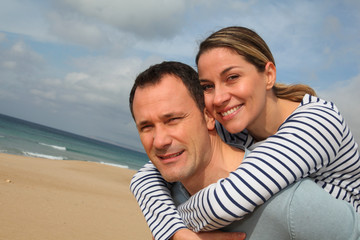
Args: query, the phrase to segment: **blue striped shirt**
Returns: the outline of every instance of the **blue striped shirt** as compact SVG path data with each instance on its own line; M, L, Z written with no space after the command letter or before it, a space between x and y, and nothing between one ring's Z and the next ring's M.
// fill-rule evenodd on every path
M358 147L345 121L334 104L306 94L299 106L286 120L279 128L276 134L257 144L246 131L235 135L227 132L221 125L217 125L218 133L228 144L243 148L244 146L252 150L236 171L230 173L228 178L222 179L195 194L186 202L179 206L177 211L170 194L169 185L151 163L147 164L133 177L130 187L138 202L155 239L169 239L177 230L187 227L195 231L205 231L217 229L225 226L236 220L241 219L275 194L294 182L305 177L310 177L327 192L336 198L344 200L352 204L357 212L360 204L360 161Z

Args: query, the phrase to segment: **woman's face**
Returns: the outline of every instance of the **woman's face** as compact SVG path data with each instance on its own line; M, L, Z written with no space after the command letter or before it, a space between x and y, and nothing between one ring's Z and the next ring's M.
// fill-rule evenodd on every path
M231 133L235 133L240 132L246 128L250 131L261 125L265 119L264 109L266 100L266 95L269 88L267 73L268 63L266 69L263 73L258 72L255 66L245 60L245 58L233 50L228 48L214 48L203 53L198 60L198 69L200 82L204 89L205 102L207 110Z

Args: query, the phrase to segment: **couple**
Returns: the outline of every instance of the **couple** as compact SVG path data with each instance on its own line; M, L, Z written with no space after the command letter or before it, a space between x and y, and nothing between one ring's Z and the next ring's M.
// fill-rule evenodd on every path
M215 229L240 219L247 213L257 210L239 223L235 230L245 231L250 239L274 239L279 238L289 239L291 233L306 239L336 238L336 233L342 239L354 238L358 227L348 223L357 223L357 215L349 202L356 208L358 197L357 193L359 157L357 147L345 123L333 105L305 93L314 94L304 86L296 86L301 93L295 96L290 93L295 91L275 83L276 69L269 49L257 34L246 28L232 27L216 32L201 44L197 60L201 87L195 71L180 64L181 71L174 70L179 63L165 63L151 67L137 78L130 97L130 105L143 145L149 157L159 170L163 177L151 165L147 165L133 177L131 188L138 201L156 239L178 238L186 229L173 204L165 180L169 182L180 181L182 185L176 184L173 189L186 189L185 194L194 195L191 202L185 203L178 208L188 226L196 231ZM251 147L251 152L244 158L244 152L232 146ZM316 221L316 226L309 228L307 221L307 216ZM197 193L200 189L226 176L230 176ZM221 123L215 132L213 116ZM219 140L218 134L233 147ZM311 178L296 183L292 183L304 177ZM189 107L192 101L198 108ZM230 134L240 132L246 128L247 131L237 134ZM181 197L173 195L176 201ZM339 217L336 208L342 212ZM204 111L204 105L210 114ZM182 90L184 94L179 97Z

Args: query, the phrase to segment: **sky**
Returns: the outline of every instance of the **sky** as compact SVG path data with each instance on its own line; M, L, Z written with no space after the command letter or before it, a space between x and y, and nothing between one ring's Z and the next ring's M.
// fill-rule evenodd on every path
M360 1L356 0L305 0L301 1L233 0L45 0L0 0L0 113L66 131L115 143L128 148L143 151L134 122L129 111L128 100L130 90L136 76L151 65L167 60L181 61L197 69L194 60L199 43L213 32L228 26L244 26L255 30L268 44L275 58L277 69L277 82L292 84L303 83L312 86L320 97L335 103L351 128L356 140L360 143Z

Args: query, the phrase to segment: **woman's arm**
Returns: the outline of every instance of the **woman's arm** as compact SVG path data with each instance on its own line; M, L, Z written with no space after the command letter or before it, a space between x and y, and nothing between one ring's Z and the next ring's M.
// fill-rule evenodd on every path
M170 184L163 179L160 173L153 164L149 162L135 174L131 181L130 188L138 203L150 229L153 235L156 240L162 240L169 239L177 231L186 227L180 217L171 197L169 188Z
M231 173L229 177L207 187L196 194L178 208L181 216L189 228L195 231L206 231L220 228L242 218L282 189L299 179L310 175L327 166L337 166L341 169L340 162L333 165L343 139L343 130L347 129L341 116L335 107L331 104L310 104L299 109L283 124L275 135L268 138L248 155L237 170ZM331 183L332 178L325 180ZM359 167L359 159L356 166Z
M188 229L181 229L170 239L173 240L243 240L246 238L246 234L241 232L229 232L215 231L209 232L195 233L192 231Z

